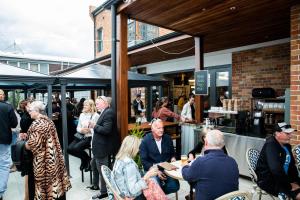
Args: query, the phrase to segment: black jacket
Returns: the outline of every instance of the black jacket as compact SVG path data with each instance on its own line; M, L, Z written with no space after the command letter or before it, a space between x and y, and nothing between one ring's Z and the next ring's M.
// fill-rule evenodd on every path
M141 107L141 109L144 109L144 105L141 99L140 102L138 103L136 100L136 98L133 102L133 108L135 115L140 115L141 111L137 109L139 108L138 107L139 103L140 103Z
M29 170L33 169L32 168L32 164L33 156L31 152L32 151L26 150L25 145L26 141L24 141L20 140L22 141L17 141L15 145L14 143L11 147L11 156L12 160L16 167L18 171L20 171L22 176L27 175L29 174Z
M289 165L288 174L285 173L283 168L285 161L286 157L286 153L285 151L275 138L276 137L272 136L267 138L266 142L263 147L258 160L256 169L255 171L257 175L258 180L257 182L260 188L273 195L277 197L279 192L290 191L291 187L290 183L295 182L300 183L300 179L299 179L297 170L295 165L295 161L293 155L291 151L291 145L287 144L285 145L288 149L290 153L291 157L291 161Z
M11 144L12 138L12 133L11 129L16 127L18 123L17 118L14 111L13 107L9 104L3 101L0 101L0 144Z
M105 108L107 109L103 110L94 128L94 133L92 143L92 151L95 158L102 158L110 155L115 154L119 146L119 141L117 133L117 129L116 118L115 114L111 108Z
M25 111L22 116L20 122L21 131L19 132L23 133L27 133L27 132L33 121L33 118L32 120L28 112L26 111Z

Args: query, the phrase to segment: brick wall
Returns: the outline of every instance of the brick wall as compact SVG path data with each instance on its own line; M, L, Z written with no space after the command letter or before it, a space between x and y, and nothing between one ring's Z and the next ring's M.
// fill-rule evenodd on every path
M290 84L291 86L291 102L290 113L291 111L290 119L291 125L298 130L300 130L300 4L296 5L291 8L291 42L290 46L291 52L290 60L291 66L290 64L291 78ZM297 133L293 135L292 142L292 144L299 144L300 142L300 131L297 132Z
M232 58L232 96L235 98L239 98L244 99L243 108L250 110L250 106L252 94L252 89L254 88L269 87L274 88L278 96L284 95L284 90L289 87L290 77L290 44L288 43L272 46L254 49L233 53Z
M95 33L96 35L96 50L95 48L96 54L96 58L101 57L105 55L107 55L111 53L111 14L110 10L104 10L98 14L95 19L96 27ZM100 52L98 52L98 39L97 30L100 28L104 29L103 30L103 50Z

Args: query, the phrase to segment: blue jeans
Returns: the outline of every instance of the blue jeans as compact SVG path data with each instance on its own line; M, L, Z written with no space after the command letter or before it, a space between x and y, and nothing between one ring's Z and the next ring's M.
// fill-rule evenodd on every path
M167 175L167 179L163 181L157 176L155 177L154 177L156 182L158 183L166 195L167 194L174 193L178 191L180 187L179 182L179 181L168 176Z
M0 197L2 197L7 188L7 184L9 175L11 160L11 158L10 145L2 144L0 144L0 180Z

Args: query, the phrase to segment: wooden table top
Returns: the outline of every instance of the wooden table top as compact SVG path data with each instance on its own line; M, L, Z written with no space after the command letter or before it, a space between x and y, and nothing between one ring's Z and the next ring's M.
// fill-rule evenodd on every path
M151 126L150 122L144 122L146 123L141 123L141 125L139 125L139 128L145 131L151 130ZM163 121L163 127L168 127L177 126L178 124L178 122L167 122ZM128 124L128 131L131 131L136 125L136 123L130 123L132 124Z

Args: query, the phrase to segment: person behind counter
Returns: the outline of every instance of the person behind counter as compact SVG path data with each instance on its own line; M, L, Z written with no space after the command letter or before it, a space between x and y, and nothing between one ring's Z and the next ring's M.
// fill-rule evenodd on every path
M182 117L185 118L185 122L195 123L196 122L195 119L195 109L194 104L195 100L195 96L194 94L190 94L189 96L189 100L183 107L181 114Z
M163 121L172 121L172 118L174 118L179 121L185 121L185 118L184 118L177 114L173 112L167 108L169 101L168 97L162 97L158 102L157 100L156 105L154 111L152 113L152 117L154 118L158 118L162 120Z

